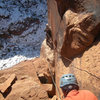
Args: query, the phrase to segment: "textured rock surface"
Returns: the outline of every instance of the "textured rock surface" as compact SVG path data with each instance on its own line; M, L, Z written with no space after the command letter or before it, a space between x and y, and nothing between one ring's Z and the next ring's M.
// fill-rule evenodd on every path
M13 83L16 79L16 78L15 74L13 74L2 84L0 84L0 90L3 94L6 90L7 92L7 90Z
M71 68L69 69L73 69L73 74L74 72L77 77L80 85L82 89L88 89L95 93L99 98L100 100L100 70L99 72L100 68L100 49L99 51L100 47L100 42L96 43L98 44L95 43L89 50L85 51L85 52L81 57L77 58L74 59L73 63L74 67L78 67L76 68Z
M40 53L40 57L46 59L48 62L49 60L49 62L53 67L54 65L55 60L54 57L54 50L49 47L46 42L46 39L45 39L42 44Z
M100 100L100 70L99 72L100 68L100 59L99 61L100 55L100 42L96 42L91 48L84 52L84 54L80 55L81 56L75 58L72 60L63 58L63 60L61 59L59 59L56 65L57 66L56 69L56 81L58 82L61 76L66 73L72 73L76 75L80 88L81 89L86 89L92 91ZM62 92L60 89L60 93L62 94ZM58 86L60 85L58 84L57 84Z
M77 78L81 89L87 89L91 91L100 99L100 74L99 69L100 71L99 65L100 67L99 59L100 55L99 51L100 45L100 40L99 38L97 42L97 37L100 37L100 13L100 1L94 0L69 0L48 0L48 18L49 26L51 27L51 31L53 36L53 42L55 45L54 51L55 55L55 65L56 81L58 88L59 86L59 80L62 75L62 74L69 73L73 73L75 74ZM60 91L60 92L62 96L61 89Z
M2 97L2 99L1 98L0 100L2 100L3 100L4 97L4 100L33 100L37 99L35 100L47 100L51 99L48 97L52 97L54 94L52 93L55 93L52 83L51 79L50 78L50 74L48 70L48 64L45 60L38 58L37 58L34 60L27 61L21 62L21 63L17 65L12 68L5 70L0 71L0 83L3 84L4 84L5 80L7 82L6 80L10 78L8 77L11 76L13 74L15 74L17 79L11 86L7 91L1 94L0 93L0 98ZM38 74L42 74L44 75L45 73L45 76L41 78L45 80L47 79L48 80L44 83L42 83L38 76L40 75ZM8 81L7 85L9 83Z
M66 11L63 18L66 28L66 33L64 38L64 42L61 50L61 55L69 58L72 57L73 57L78 54L82 52L89 46L92 44L95 38L99 33L100 29L99 30L100 22L100 21L97 21L96 16L96 15L92 13L80 14L75 13L70 10L69 10L67 11Z
M4 100L4 98L2 94L0 92L0 100Z
M0 95L1 99L5 98L5 100L35 100L33 99L40 100L49 100L51 96L55 96L51 99L54 100L56 99L55 92L55 90L52 84L52 80L50 70L53 72L53 76L56 75L55 80L56 78L57 87L59 87L59 80L62 75L62 74L69 73L74 73L77 77L80 88L81 89L87 89L91 91L99 98L100 98L100 66L100 59L99 61L100 55L100 39L97 40L97 36L99 34L100 28L99 30L100 22L100 12L99 14L100 2L98 1L94 2L94 0L76 0L78 1L74 0L73 1L72 3L71 0L48 0L48 18L49 25L52 33L53 47L53 51L48 44L48 40L44 40L44 41L41 48L41 57L34 60L26 61L21 63L10 69L4 70L5 71L0 71L0 83L4 83L11 74L14 73L16 74L17 78L16 82L8 89L10 90L5 93ZM62 93L60 89L59 90L62 97ZM90 5L95 4L95 7ZM54 64L55 66L55 74L54 71ZM68 59L72 57L74 59ZM80 53L84 52L85 53L81 54ZM78 56L75 58L76 54ZM58 98L58 93L57 96Z
M55 43L55 47L56 47L59 53L60 51L62 56L70 58L75 56L79 54L88 48L93 42L96 36L99 34L100 28L99 29L100 23L100 13L99 15L100 9L99 11L100 5L100 1L93 2L95 1L93 0L92 0L90 4L86 2L89 2L89 0L82 0L84 1L79 0L75 1L77 0L70 1L70 0L65 1L63 0L48 0L48 16L49 20L48 21L51 28L52 33L53 37L53 42ZM94 3L95 4L94 7L93 7L90 5Z

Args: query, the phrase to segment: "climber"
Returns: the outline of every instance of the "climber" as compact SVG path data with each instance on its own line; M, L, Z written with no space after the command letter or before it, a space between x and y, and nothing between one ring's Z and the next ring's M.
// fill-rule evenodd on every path
M66 74L62 76L60 80L60 88L61 88L64 95L64 99L62 100L98 100L96 96L91 92L87 90L79 90L79 86L78 85L77 80L74 74Z

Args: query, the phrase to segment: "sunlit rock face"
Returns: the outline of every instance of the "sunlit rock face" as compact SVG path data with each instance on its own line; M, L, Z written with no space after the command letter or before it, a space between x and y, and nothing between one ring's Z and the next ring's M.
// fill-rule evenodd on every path
M61 51L61 55L69 58L81 53L82 52L92 44L96 36L99 34L100 28L99 29L100 24L98 20L97 21L96 16L93 12L85 13L81 13L79 14L74 12L70 10L67 10L64 15L63 18L63 19L65 26L65 31L66 33L64 37L64 41Z
M56 21L51 23L50 22L51 26L56 26L54 30L54 28L52 28L52 31L54 43L57 42L56 45L55 45L59 53L60 51L62 57L63 56L69 58L77 56L79 54L88 48L93 42L99 33L100 29L99 27L100 25L100 1L90 0L55 0L53 1L57 3L57 7L56 14L58 11L58 16L55 18L61 20L57 22ZM54 11L51 11L51 13L54 13Z
M100 13L100 0L47 0L48 2L48 25L50 26L51 30L54 49L55 67L55 72L56 74L55 79L59 90L61 90L59 87L59 81L62 75L65 74L71 73L75 74L76 77L78 81L81 90L82 89L86 89L91 91L92 92L100 99L100 71L98 71L100 68L99 58L100 58ZM63 95L62 91L60 91L60 95L62 93Z

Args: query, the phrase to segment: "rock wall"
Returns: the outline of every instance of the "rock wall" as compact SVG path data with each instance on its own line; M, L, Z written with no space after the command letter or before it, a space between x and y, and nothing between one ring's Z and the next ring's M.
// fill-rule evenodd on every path
M34 99L39 100L56 100L55 93L54 83L52 79L52 77L55 79L57 87L56 90L57 97L58 96L62 97L62 92L59 87L59 80L62 75L68 73L74 73L77 77L80 88L81 89L87 89L93 92L99 99L100 100L100 66L100 59L99 61L100 55L100 50L99 52L100 46L100 27L100 1L98 0L47 0L48 6L48 24L45 29L46 33L46 38L43 43L41 47L41 51L40 58L36 58L35 60L25 61L20 63L12 68L5 70L0 71L0 100L32 100ZM12 74L14 75L12 78ZM4 85L7 84L6 86Z
M53 85L52 82L51 76L49 71L48 70L48 62L45 60L40 58L36 58L35 60L24 61L18 64L12 68L7 69L5 70L1 70L0 73L0 100L51 100L51 99L55 93L55 90Z
M92 0L90 4L88 4L89 0L83 0L85 1L77 0L77 2L74 0L73 1L73 2L69 0L68 3L62 0L48 0L48 19L49 25L51 28L52 33L53 37L53 39L55 46L57 49L57 51L61 53L61 55L69 58L73 57L79 54L85 50L86 50L86 48L92 44L95 38L99 33L100 29L99 27L100 25L100 21L99 6L100 1L97 1L95 5L92 7L91 8L91 3L94 3L94 0ZM77 7L80 6L83 5L85 5L81 7ZM64 3L64 7L63 5Z
M100 1L98 0L53 0L47 0L48 4L48 26L50 27L52 36L54 50L55 60L55 67L56 79L57 87L59 87L59 80L62 75L62 74L69 73L73 73L75 74L77 78L81 89L86 89L91 90L100 100L100 71L99 73L100 66L99 68L100 64L99 62L100 52L99 54L100 42L99 44L100 39L97 40L98 37L99 39L100 29L100 5ZM61 90L59 90L61 94Z

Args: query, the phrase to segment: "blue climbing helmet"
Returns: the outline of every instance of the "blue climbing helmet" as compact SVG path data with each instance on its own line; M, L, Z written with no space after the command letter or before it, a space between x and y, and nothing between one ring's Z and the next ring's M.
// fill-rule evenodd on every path
M68 85L73 84L78 85L77 80L74 74L65 74L61 77L60 82L60 88L65 87L63 86Z

